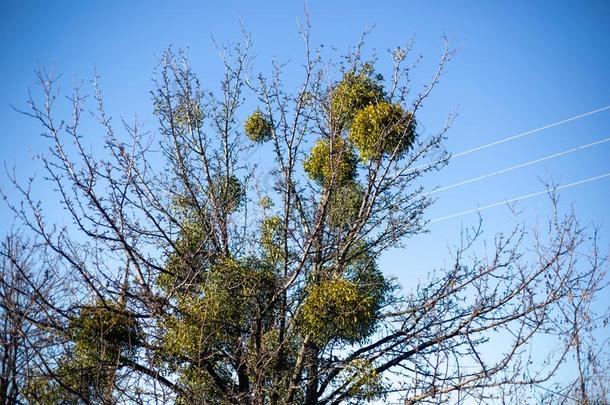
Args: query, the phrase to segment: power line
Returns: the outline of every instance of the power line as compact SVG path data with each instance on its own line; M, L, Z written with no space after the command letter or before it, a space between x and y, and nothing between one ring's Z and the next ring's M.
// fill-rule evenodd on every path
M610 137L601 140L553 154L516 165L477 177L462 181L436 189L428 193L429 195L455 188L464 185L469 184L491 177L509 172L521 168L555 158L567 155L571 153L599 145L610 141Z
M538 132L576 120L601 112L610 109L610 105L594 110L572 117L534 129L523 132L519 134L502 139L491 143L474 148L452 155L453 158L458 157L464 156L469 154L475 152L520 138Z
M610 105L608 105L603 107L593 110L565 119L523 132L486 144L470 149L451 155L451 158L461 157L466 155L492 147L501 144L523 137L570 122L605 111L610 109ZM434 165L434 164L442 162L444 160L438 160L433 162L420 165L411 169L413 171Z
M554 188L548 188L542 191L537 192L491 204L476 208L441 217L431 220L430 223L433 223L473 213L518 201L534 197L540 195L548 193L552 191L558 191L604 178L610 177L610 172L601 175L589 178Z

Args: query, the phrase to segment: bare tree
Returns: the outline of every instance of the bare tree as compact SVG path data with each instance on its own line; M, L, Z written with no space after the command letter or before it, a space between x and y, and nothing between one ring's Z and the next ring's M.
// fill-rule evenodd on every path
M37 352L44 348L44 339L38 327L37 322L42 319L40 315L41 307L40 303L48 297L48 275L42 274L34 274L31 270L32 261L36 260L36 251L23 235L13 230L5 238L0 245L0 397L3 404L14 404L21 403L27 395L29 377L35 372Z

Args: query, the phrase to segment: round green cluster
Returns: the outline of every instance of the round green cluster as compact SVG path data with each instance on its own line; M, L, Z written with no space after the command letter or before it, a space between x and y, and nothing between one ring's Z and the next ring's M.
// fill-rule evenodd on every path
M84 306L76 316L70 320L68 330L74 345L73 349L60 356L56 360L52 378L47 373L29 376L23 389L23 397L35 400L30 403L47 404L105 403L114 389L114 377L117 369L125 364L124 357L134 357L136 349L142 341L142 333L134 313L125 309L123 304L110 301L104 303L100 301Z
M374 74L373 66L365 63L360 69L345 73L343 77L330 92L330 103L329 107L331 131L337 135L332 155L328 139L318 139L304 162L305 171L310 178L322 184L327 184L333 174L339 185L349 182L355 178L359 159L364 162L372 160L376 161L388 156L399 158L412 147L415 139L416 123L412 112L405 111L399 103L390 103L383 87L383 76ZM330 158L335 156L340 156L339 162Z
M340 187L335 191L331 195L328 208L328 223L332 229L341 229L351 226L357 218L361 207L364 193L361 186L353 181Z
M395 153L399 155L411 147L415 137L415 122L411 112L405 112L399 104L392 104L385 102L368 105L356 113L350 130L349 137L358 151L362 160L378 160L384 155L390 155Z
M260 206L264 209L268 209L272 208L274 204L272 199L271 198L267 196L263 196L259 201Z
M382 83L382 76L377 76L373 77L373 69L371 65L366 64L359 72L347 72L339 83L332 89L330 111L340 129L351 123L357 111L367 106L385 100L385 94Z
M232 176L224 177L220 176L216 178L213 186L214 188L214 195L216 202L220 207L228 212L233 212L242 204L246 196L246 192L244 186L236 176Z
M254 113L249 117L245 120L244 127L247 137L254 142L260 143L268 141L271 138L273 129L272 123L270 121L259 109L256 109Z
M37 374L28 375L21 394L29 403L41 405L95 403L101 404L107 401L108 395L114 388L113 382L114 365L107 362L103 363L90 359L85 361L82 357L69 353L56 360L57 364L52 374L41 372Z
M304 162L304 170L310 178L321 184L326 184L332 179L334 173L335 183L342 184L355 178L357 160L354 151L339 136L335 140L332 150L329 140L325 139L317 140Z
M140 331L139 326L133 314L121 308L116 304L103 305L101 302L96 304L85 306L80 312L79 316L72 320L70 328L73 332L73 339L76 344L76 349L81 356L90 357L92 361L117 361L116 356L123 354L134 349L140 340Z
M304 312L312 317L308 326L310 332L319 343L326 342L335 339L350 343L360 342L370 336L375 330L378 320L377 314L385 304L393 287L384 276L378 268L375 259L367 250L366 245L362 242L350 249L342 264L337 263L335 274L339 271L341 276L336 275L311 288L310 295L305 299ZM317 312L319 321L313 318Z
M175 250L169 256L165 267L165 271L159 274L157 281L158 286L167 291L170 291L179 287L182 290L187 290L201 281L209 264L211 254L208 244L208 233L203 223L198 221L187 221L182 226L180 237L174 242Z
M199 102L184 97L177 105L173 112L173 117L174 121L178 126L186 128L198 128L202 126L204 115Z
M323 345L334 339L339 339L347 342L354 343L366 338L372 330L376 309L376 304L371 296L363 292L357 284L344 278L335 278L321 283L310 288L309 292L302 305L300 316L300 324L304 332L310 335L317 344Z

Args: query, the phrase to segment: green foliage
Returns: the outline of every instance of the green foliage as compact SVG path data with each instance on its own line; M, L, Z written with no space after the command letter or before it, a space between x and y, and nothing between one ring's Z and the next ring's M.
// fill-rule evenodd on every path
M172 197L172 207L174 211L183 216L188 216L196 207L196 202L191 195L183 194L179 194Z
M342 79L334 88L331 93L331 104L330 106L331 114L340 129L350 125L357 111L369 105L377 103L385 99L385 94L382 82L383 78L379 75L374 75L373 67L369 64L365 64L359 72L347 72Z
M204 116L201 106L198 101L183 97L175 108L173 112L174 123L178 126L187 129L195 129L200 128L203 122Z
M94 365L102 363L116 364L119 357L133 354L140 341L141 332L137 320L133 314L122 308L120 304L108 302L106 304L99 302L92 305L88 305L81 309L79 316L72 320L69 328L72 333L72 338L75 343L75 352L85 363L90 362Z
M301 309L300 318L300 325L304 333L311 335L313 341L320 345L324 345L332 340L336 339L352 343L356 343L367 337L371 331L376 309L376 304L371 296L363 292L356 283L344 278L334 278L310 287Z
M123 357L133 357L141 341L142 335L137 319L119 303L111 302L97 302L82 308L77 316L71 320L68 329L74 344L73 349L59 361L53 372L52 378L42 373L29 379L24 394L32 403L43 404L57 404L104 403L111 403L115 376L118 369L124 364Z
M73 353L61 359L54 370L52 377L42 374L29 378L23 394L28 399L28 403L43 405L97 403L112 403L113 376L114 368L93 363L85 360L81 357Z
M252 319L255 314L268 299L275 289L277 278L273 270L259 260L252 259L239 261L227 257L214 267L204 286L205 307L213 310L224 323L224 327L238 331L242 329L248 319Z
M323 272L327 278L306 288L306 295L299 316L299 323L303 333L311 335L313 340L319 345L324 345L334 340L350 343L358 343L369 337L375 329L378 319L377 315L380 309L386 302L392 287L377 267L375 260L369 254L364 244L360 243L348 251L345 264L335 268L327 269Z
M175 405L197 405L201 404L218 405L230 405L229 401L223 398L222 392L217 388L209 374L194 366L188 365L181 368L179 372L181 384L189 394L185 396L179 396L176 400Z
M269 209L273 207L273 201L270 197L266 196L264 196L260 199L259 203L262 209Z
M160 274L157 279L157 285L167 291L177 287L183 290L195 285L201 281L208 266L210 261L210 255L207 244L208 236L205 227L201 222L195 221L187 221L183 225L181 236L175 243L176 250L170 255L165 267L165 271Z
M23 396L28 399L28 403L40 405L53 405L58 404L75 405L80 403L81 397L89 400L89 387L79 387L78 382L84 380L78 374L74 373L68 374L68 379L65 378L65 371L58 367L57 374L58 378L61 379L62 385L59 384L50 377L42 375L30 376L27 381L27 385L24 387ZM64 388L69 386L69 389Z
M213 353L221 347L235 343L248 323L261 309L274 291L277 280L275 273L267 266L256 260L245 260L241 262L231 258L225 258L214 265L201 283L197 292L177 294L177 314L166 317L164 321L165 336L163 340L164 346L163 351L165 355L197 358L204 353Z
M261 227L261 243L266 257L270 263L276 263L282 259L284 253L283 244L284 224L279 216L272 216L263 219Z
M371 298L376 311L385 303L389 294L392 290L392 285L384 276L377 266L376 261L368 253L364 246L361 244L352 249L348 256L346 267L346 277L356 284L365 295Z
M172 371L177 372L179 384L190 393L188 398L179 398L178 404L199 403L225 404L227 400L219 393L209 374L197 365L199 359L217 357L220 353L240 345L257 318L264 324L273 320L274 312L269 310L264 317L261 313L266 307L277 285L277 277L270 267L259 260L249 259L238 261L232 258L225 258L214 265L201 283L198 292L179 293L176 298L176 313L165 316L162 322L163 337L159 354ZM230 380L231 375L221 368L216 370L226 381Z
M222 176L215 178L213 186L214 192L214 196L216 200L216 204L220 205L221 209L228 213L233 212L239 208L245 200L246 194L244 186L236 176L232 175L230 176Z
M336 137L332 146L332 151L330 141L326 139L317 140L304 162L304 169L308 176L320 184L328 184L334 174L336 184L342 184L353 179L356 174L356 168L357 160L353 151L349 145L339 137Z
M241 403L246 399L259 403L275 403L291 396L293 404L317 402L312 392L324 385L341 389L342 401L366 401L382 398L382 383L372 363L359 359L342 365L326 345L335 344L338 349L366 344L379 327L381 308L389 302L391 287L363 244L350 248L345 256L345 243L372 236L367 230L344 235L356 221L364 200L362 161L379 159L395 150L401 155L413 142L415 123L399 104L391 104L383 86L383 77L375 74L372 65L365 64L348 73L327 92L321 81L310 84L297 100L304 109L297 112L310 121L297 123L299 131L330 120L327 135L316 141L302 163L305 175L329 192L324 221L316 221L318 189L305 196L300 179L287 177L293 166L282 166L282 155L277 155L274 195L260 199L260 234L250 239L252 219L245 213L243 234L232 220L248 198L245 185L236 175L248 165L241 166L238 142L231 136L221 149L209 151L210 160L202 159L193 146L200 139L212 148L220 145L203 133L191 137L188 133L202 127L205 113L199 99L179 96L194 93L181 86L178 95L167 89L160 91L154 104L167 140L163 145L169 159L169 172L150 190L171 190L171 206L151 209L149 220L159 221L156 229L139 231L141 239L154 240L165 224L181 224L177 237L173 226L166 230L173 240L163 246L169 249L163 269L150 265L157 251L143 251L136 259L158 278L137 308L149 317L143 333L135 316L121 303L96 303L83 307L68 327L70 341L49 378L43 374L27 381L37 403L114 403L117 399L117 383L141 372L137 363L160 375L181 389L173 389L177 405ZM257 108L244 122L244 133L254 143L271 141L275 130L272 118ZM302 146L278 139L278 154L292 147L293 156L303 156ZM273 200L289 203L288 220L274 214ZM234 129L236 118L214 115L212 124ZM370 188L379 186L374 179L368 179ZM210 111L218 111L219 105L210 105ZM286 231L294 231L286 242ZM322 109L327 116L317 116Z
M280 349L279 332L277 328L271 328L260 335L260 338L250 339L248 343L248 354L246 363L249 370L257 370L257 365L261 362L267 362L271 368L280 367L277 357L272 355ZM293 345L294 342L288 341L284 341L284 351L289 345L288 349L293 350L298 350ZM286 362L282 367L286 367Z
M384 398L384 391L385 387L381 377L370 362L362 359L355 359L348 364L342 372L340 380L350 383L349 392L352 401L349 403L360 403Z
M244 127L247 137L254 142L260 143L265 142L271 139L273 128L272 124L268 118L257 108L254 113L249 117L245 120Z
M331 195L328 210L328 223L331 228L336 229L341 229L350 227L358 217L359 212L363 199L363 191L361 185L351 182L335 189Z
M349 137L357 149L362 160L378 160L384 155L396 154L400 156L411 147L415 137L415 120L410 112L405 112L399 104L392 104L385 102L368 105L357 112L350 130Z

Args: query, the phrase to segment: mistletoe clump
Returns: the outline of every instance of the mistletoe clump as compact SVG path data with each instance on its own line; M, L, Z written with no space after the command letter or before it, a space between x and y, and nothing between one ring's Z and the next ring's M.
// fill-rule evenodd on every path
M386 102L369 105L358 111L354 118L349 134L349 138L358 151L362 160L379 160L382 156L395 154L400 156L411 147L415 138L415 121L412 113L404 111L400 105Z
M24 396L36 399L36 404L79 403L111 403L113 399L114 378L119 368L125 366L126 359L133 358L136 349L142 340L142 333L136 318L132 312L124 309L124 304L108 301L104 303L100 301L83 307L78 314L70 322L69 328L74 345L69 352L57 359L53 378L43 374L33 376L24 388Z
M192 287L201 281L209 264L211 256L208 244L208 235L205 227L201 221L186 221L182 226L180 237L174 243L175 251L170 254L165 266L164 271L160 273L157 279L157 285L168 292L174 289L184 290Z
M246 196L246 191L243 184L241 182L236 176L233 175L229 176L220 176L215 179L213 185L214 197L219 207L229 213L236 211L244 201Z
M261 143L268 141L271 137L273 128L272 124L268 118L257 108L254 113L249 117L245 120L244 127L247 137L254 142Z
M272 199L271 198L267 196L264 196L260 198L259 203L260 207L264 210L272 208L274 204Z
M173 111L174 122L180 127L188 129L193 129L200 128L203 122L204 116L200 103L196 100L185 97L183 97Z
M211 353L223 346L234 344L240 332L268 300L274 289L278 278L271 269L260 261L252 260L239 261L232 258L225 258L218 261L206 275L198 289L177 295L177 307L181 317L169 316L165 319L164 353L169 356L187 356L192 358ZM208 338L204 343L198 338L203 334Z
M369 253L364 243L360 242L347 253L344 263L333 270L334 274L318 283L309 287L299 317L300 325L304 334L309 334L316 344L324 345L332 341L339 341L351 344L361 342L369 337L376 329L379 311L387 303L393 288L391 284L377 267L375 259Z
M74 346L72 353L61 360L57 371L65 374L65 384L73 385L73 392L90 399L92 403L99 402L94 399L103 398L105 403L112 390L112 379L118 369L126 364L127 359L133 358L142 340L142 332L134 314L124 308L124 303L100 301L82 308L80 312L70 323L70 329ZM44 390L52 396L64 390L57 391L53 383L49 381Z
M385 100L385 93L382 82L383 78L381 75L374 75L373 67L369 64L365 64L359 72L349 72L345 73L342 79L334 88L331 93L331 101L330 106L331 114L335 119L339 128L343 128L351 123L356 113L361 109L367 106Z
M364 243L361 243L353 249L348 255L346 267L347 278L357 285L364 294L372 299L375 305L375 311L379 310L387 301L388 297L393 289L392 283L384 277L383 273L380 271L374 258L368 253Z
M310 335L317 344L323 345L334 339L352 343L360 341L368 336L372 330L375 318L376 306L373 297L367 294L355 283L341 277L321 282L311 288L303 304L300 320L301 326L306 334Z
M328 184L334 176L334 181L338 184L342 184L352 180L356 176L357 160L356 155L350 146L339 137L336 137L331 148L331 144L328 139L320 139L316 141L309 155L304 162L304 169L308 176L320 184Z
M362 205L364 192L359 184L351 182L339 187L335 192L331 194L328 210L328 223L331 228L336 229L343 229L352 226L357 218Z
M56 378L45 375L34 375L29 378L23 390L24 397L34 399L36 401L28 402L42 405L63 404L98 403L111 403L113 384L112 385L113 372L112 368L92 361L84 361L82 357L77 357L71 356L65 356L58 360L54 374Z
M124 355L133 350L140 340L140 330L135 315L121 308L117 303L97 303L92 305L85 306L80 312L79 316L71 321L70 328L73 332L73 339L76 344L76 351L85 355L92 355L97 361L102 357L108 357L107 361L116 361L116 356Z
M180 378L179 383L184 392L189 394L180 394L175 401L175 405L212 404L226 404L227 402L223 400L223 392L218 388L213 379L210 375L199 368L191 365L185 365L180 367L179 372ZM225 378L229 378L221 372L219 373Z
M198 289L179 293L176 297L176 312L165 316L163 322L164 333L158 354L168 368L176 372L178 384L189 393L189 397L179 397L176 403L183 404L205 402L218 399L215 403L221 403L222 393L208 374L192 364L185 363L184 359L197 359L212 358L224 350L240 346L242 333L247 330L256 318L265 326L274 313L270 310L265 316L261 315L276 288L278 278L271 268L255 258L239 260L227 257L217 261L206 274ZM231 375L225 374L225 370L219 369L217 372L221 379L229 379Z

